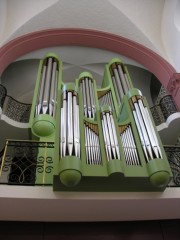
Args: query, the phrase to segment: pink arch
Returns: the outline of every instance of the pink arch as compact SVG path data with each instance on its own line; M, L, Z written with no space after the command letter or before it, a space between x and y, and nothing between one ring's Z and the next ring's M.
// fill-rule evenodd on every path
M44 30L36 32L33 32L15 39L9 42L3 46L0 50L0 73L2 73L7 66L13 61L17 58L25 54L38 49L45 48L53 46L68 45L74 45L92 47L104 49L115 52L135 60L144 66L156 76L160 80L162 84L172 95L179 109L180 109L180 76L171 65L160 56L154 52L140 44L128 39L112 34L94 30L80 29L52 29L50 30Z

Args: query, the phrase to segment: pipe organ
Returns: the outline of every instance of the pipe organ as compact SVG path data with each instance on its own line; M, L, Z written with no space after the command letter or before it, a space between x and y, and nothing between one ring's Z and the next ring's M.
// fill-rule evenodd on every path
M74 83L65 83L62 78L62 63L55 54L50 53L46 56L40 62L36 85L34 95L29 126L31 129L32 137L38 141L45 141L54 142L55 149L47 149L49 155L51 155L53 160L53 176L46 181L52 182L54 191L163 191L166 187L170 180L172 175L162 144L155 126L146 100L139 89L134 88L129 75L127 68L120 59L112 59L105 67L104 75L101 88L97 87L96 82L92 75L88 72L81 73ZM37 149L41 154L41 148Z

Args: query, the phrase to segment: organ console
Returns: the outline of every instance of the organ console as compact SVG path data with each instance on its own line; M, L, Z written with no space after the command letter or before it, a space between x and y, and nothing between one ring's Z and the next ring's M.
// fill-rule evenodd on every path
M81 73L74 83L65 83L62 78L62 63L55 54L49 53L40 62L31 113L30 122L30 127L32 132L32 136L39 141L47 141L54 142L56 148L50 149L54 165L53 184L54 191L164 191L172 176L168 161L158 133L156 129L146 100L139 89L134 88L128 72L127 68L121 60L117 58L112 59L105 67L104 75L101 88L97 87L96 82L92 75L88 72Z

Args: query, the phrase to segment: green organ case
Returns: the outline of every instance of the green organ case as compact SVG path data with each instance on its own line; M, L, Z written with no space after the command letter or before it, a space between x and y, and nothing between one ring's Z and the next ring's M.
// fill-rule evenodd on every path
M41 142L54 143L54 148L38 148L38 159L43 158L47 168L52 167L52 174L46 174L45 169L36 172L36 184L44 183L53 184L53 191L164 191L172 176L171 170L158 133L155 126L146 100L141 91L133 87L127 68L120 59L116 58L111 60L105 67L104 75L101 88L97 88L96 82L90 72L82 72L74 83L65 83L62 79L62 63L54 53L49 53L40 61L37 79L34 94L29 125L31 132L32 138ZM41 161L39 160L38 164L41 165Z

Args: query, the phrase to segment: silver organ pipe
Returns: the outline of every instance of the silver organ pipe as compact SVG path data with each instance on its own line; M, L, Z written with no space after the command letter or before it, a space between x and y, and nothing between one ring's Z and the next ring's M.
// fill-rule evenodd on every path
M124 150L125 160L127 165L140 165L140 163L139 159L136 145L132 131L131 125L130 124L123 127L120 136L122 141L122 145Z
M57 82L57 62L55 61L53 62L52 73L52 78L50 91L49 104L49 114L52 116L56 115L55 114L55 110L56 98Z
M112 112L108 111L107 112L103 111L101 115L101 120L103 132L104 139L106 152L107 157L108 161L113 159L117 159L120 160L120 154L118 141L117 134L114 121L112 114Z
M123 68L123 67L120 62L119 64L117 61L117 63L113 63L110 68L110 70L112 81L116 95L117 99L119 105L121 105L122 101L124 95L127 94L130 89L130 84L126 73Z
M80 156L80 139L79 118L79 107L77 97L77 93L74 91L64 91L62 95L63 97L61 111L61 133L60 148L61 154L60 152L61 157L70 156L75 156L79 158Z
M94 120L96 111L95 94L93 84L93 83L92 79L88 77L84 77L81 81L80 85L80 89L82 93L83 99L84 112L84 116L88 118L93 118Z
M162 155L156 134L148 111L147 107L144 106L141 96L133 96L131 99L131 105L133 113L134 118L137 128L141 141L142 146L144 151L145 157L147 162L155 158L162 158Z
M117 68L113 68L113 72L115 79L116 87L117 87L120 99L121 103L123 98L124 94L123 87L122 86L122 82L118 72L118 69Z
M104 95L99 98L99 101L100 107L107 106L109 106L113 112L114 110L114 105L112 96L111 91L109 91L104 94Z
M55 116L56 106L57 87L58 81L58 65L56 59L52 57L48 57L44 63L42 67L42 69L39 87L38 96L36 106L36 110L35 114L37 115L42 114L49 114L49 115L54 117Z
M88 122L84 122L85 141L86 159L86 163L89 165L101 165L102 163L100 147L98 131L98 129L96 125Z

